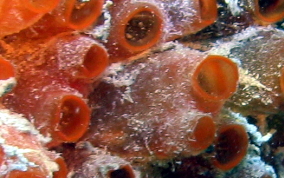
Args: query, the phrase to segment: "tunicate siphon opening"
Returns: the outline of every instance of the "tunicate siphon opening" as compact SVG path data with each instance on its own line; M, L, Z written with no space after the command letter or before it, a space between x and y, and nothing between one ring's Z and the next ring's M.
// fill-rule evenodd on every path
M2 58L0 58L0 80L5 80L15 76L14 69L13 65L8 61Z
M84 134L88 127L90 120L90 110L86 103L80 97L73 95L65 95L60 101L57 112L58 128L57 126L58 136L64 141L69 141L71 142L76 141Z
M66 0L66 22L67 20L69 26L74 29L83 29L93 24L101 14L102 8L104 1L102 0Z
M60 0L20 0L22 1L22 5L29 9L29 10L39 13L46 13L52 10L58 5L59 1Z
M282 0L255 0L256 6L257 11L256 14L261 20L269 22L275 22L281 20L283 17L284 19L284 1Z
M127 17L118 23L127 24L123 27L123 34L125 38L125 42L123 42L126 48L131 50L134 51L141 51L147 49L155 44L160 40L162 32L162 22L163 24L162 16L158 9L154 8L156 7L151 7L151 5L145 5L139 6L139 2L136 9L129 14L127 14Z
M59 166L59 170L53 173L53 178L66 178L68 173L67 165L66 164L63 158L62 157L58 157L55 161L58 165Z
M237 87L238 77L238 69L236 64L228 58L220 56L210 55L199 64L194 72L192 79L193 89L196 93L198 95L205 99L210 100L217 101L229 98L235 91Z
M156 15L152 12L148 11L142 11L133 16L128 22L126 26L125 33L125 37L130 44L134 46L140 46L145 44L151 40L157 34L159 30L158 23L158 19Z
M230 125L227 125L220 128L215 147L216 154L215 157L215 166L223 170L229 170L233 168L238 165L246 154L248 146L248 136L243 126L241 125L234 124Z
M207 148L213 142L215 135L215 124L212 118L208 116L202 116L204 117L200 117L197 121L197 123L193 131L193 133L188 140L190 140L190 145L192 149L197 150L203 150Z
M217 18L217 4L216 0L209 0L211 1L205 0L199 0L200 15L203 22L204 21L211 21L209 22L205 22L208 23L213 23Z
M112 178L135 178L135 175L132 168L128 165L124 166L116 170L113 170L109 172L109 176L107 177Z
M89 49L84 58L83 65L83 70L82 72L85 77L92 78L99 76L106 68L108 65L108 55L105 49L101 46L97 44L95 44Z

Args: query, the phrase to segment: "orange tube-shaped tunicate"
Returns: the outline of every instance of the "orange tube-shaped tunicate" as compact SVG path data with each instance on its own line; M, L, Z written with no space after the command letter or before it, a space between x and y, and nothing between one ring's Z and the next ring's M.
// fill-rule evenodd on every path
M4 80L8 79L12 77L15 77L15 73L14 68L10 61L5 60L4 58L0 57L0 80Z
M75 30L82 30L95 24L96 20L100 16L102 12L102 7L105 0L90 0L86 1L68 0L62 0L53 11L44 15L38 22L34 24L29 28L23 31L22 31L20 35L26 38L30 39L49 38L58 34L65 32L69 32ZM40 6L40 0L34 1L31 6ZM41 0L42 1L46 1L51 3L51 1ZM20 1L26 1L22 0Z
M126 157L130 157L134 155L142 158L147 161L151 156L155 159L170 159L178 155L186 156L198 154L210 145L215 135L215 121L212 115L218 113L224 102L232 93L226 89L236 87L237 79L232 77L228 85L222 83L227 81L227 77L228 73L224 72L222 68L229 67L225 65L213 65L216 61L207 56L203 53L185 48L179 48L152 55L147 58L141 60L137 60L124 66L118 66L114 64L110 68L111 73L103 78L101 83L96 87L90 97L91 104L95 106L92 116L92 125L83 139L91 142L96 146L102 147L107 146L109 150L119 155ZM213 72L212 76L206 78L211 86L201 87L201 82L193 82L196 71L204 71ZM206 97L200 96L194 96L196 86L206 94ZM232 73L237 71L237 67L233 65L230 69ZM213 93L206 93L208 89L218 94L217 99ZM227 60L217 60L218 64L230 59L224 58ZM220 71L216 71L214 67L221 67ZM221 78L222 81L218 83L216 78ZM208 67L207 63L214 66L213 68ZM222 84L222 86L215 86Z
M41 97L46 97L46 100L41 102L41 106L34 110L32 114L35 118L34 124L39 129L42 134L46 135L50 134L53 140L46 146L50 146L49 147L57 145L62 142L75 142L85 133L88 128L90 119L90 109L82 98L77 96L72 93L66 93L63 91L52 93L47 93Z
M216 55L210 55L206 58L196 67L191 79L192 81L192 86L193 96L196 98L198 107L199 108L205 111L210 111L210 107L214 108L215 105L217 109L218 107L215 102L227 100L235 92L237 88L238 78L239 78L237 65L231 60L225 57Z
M165 37L167 41L173 40L186 35L195 33L208 26L214 22L217 18L217 0L196 0L182 1L162 0L158 0L165 13L167 17L167 23L165 26L166 32Z
M49 146L53 146L65 142L75 142L84 134L88 127L90 118L90 109L78 92L60 81L63 79L50 76L51 74L46 73L46 76L42 75L41 71L31 76L24 76L23 78L19 78L18 83L11 94L3 97L3 104L8 108L12 110L25 115L28 119L33 120L35 125L44 136L50 135L52 139L48 145Z
M36 79L40 76L44 76L48 78L54 78L62 83L76 89L84 95L82 96L87 96L91 90L91 83L99 78L109 64L108 54L104 46L99 43L95 40L83 35L73 32L65 32L52 37L52 38L35 39L23 42L25 38L16 36L9 36L17 39L10 42L8 39L6 46L9 46L9 53L4 54L8 59L14 63L17 69L19 77L28 80L30 74L24 71L30 71L30 73L37 73ZM41 85L49 85L46 83ZM2 48L5 48L4 44Z
M163 33L164 19L163 15L161 11L156 4L152 3L148 1L119 1L114 3L114 6L110 10L112 18L111 27L109 34L108 40L106 45L110 54L110 57L113 62L115 61L124 60L133 55L143 51L155 45L161 40Z
M55 16L60 15L57 19L70 28L77 30L81 30L86 28L90 26L96 22L97 18L101 15L103 3L104 3L104 0L91 0L87 1L67 0L62 0L59 6L54 13Z
M66 32L58 35L53 38L48 44L45 50L40 55L48 58L52 58L56 59L56 65L58 68L59 72L63 72L67 77L75 79L75 78L92 79L97 78L105 70L109 63L108 58L108 54L105 48L100 44L94 40L88 37L83 35Z
M16 33L30 26L36 22L46 13L52 10L59 2L59 0L45 1L41 0L43 1L38 2L39 0L35 1L27 0L29 1L19 0L4 0L0 2L0 37L11 34Z
M284 1L282 0L251 0L252 5L251 10L252 8L253 13L258 21L260 21L260 23L274 23L283 19L284 17Z
M212 142L214 140L215 134L215 124L212 118L208 116L202 116L204 117L200 117L197 121L197 123L190 137L191 138L189 142L189 147L197 151L206 149Z
M233 168L239 164L246 154L247 153L248 143L248 136L246 132L246 131L242 125L234 124L228 124L230 125L225 125L220 127L218 133L217 140L216 138L215 150L216 154L213 162L216 167L222 170L229 170Z

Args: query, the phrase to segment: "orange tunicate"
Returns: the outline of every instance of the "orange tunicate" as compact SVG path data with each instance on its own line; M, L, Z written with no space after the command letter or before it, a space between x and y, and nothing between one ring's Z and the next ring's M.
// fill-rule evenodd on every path
M58 9L57 10L57 14L58 12L61 16L61 20L69 27L73 29L78 30L84 29L90 26L95 23L97 19L101 14L102 8L104 1L105 0L91 0L87 1L67 0L63 0L60 4Z
M5 80L15 76L15 73L13 65L11 64L12 63L6 60L1 57L0 58L0 80Z
M140 157L146 161L150 159L170 159L176 156L188 156L198 154L207 148L212 142L215 136L215 120L213 116L219 112L223 104L230 95L234 92L237 82L237 66L227 58L207 56L203 53L185 48L178 48L149 56L143 59L133 61L125 65L121 66L114 64L110 67L111 73L103 78L102 82L97 86L91 94L89 100L96 107L93 111L91 125L83 140L90 141L94 146L103 147L107 147L110 151L123 157ZM201 73L201 71L205 73L207 82L213 86L202 86L201 81L196 75ZM205 96L197 94L194 87L198 87ZM218 67L222 68L219 71L214 69ZM227 70L231 71L229 77ZM206 76L212 72L212 76Z
M109 64L109 59L107 51L105 47L95 40L85 35L79 34L75 32L64 32L51 37L35 38L27 40L26 41L23 33L9 36L2 41L1 46L4 50L2 55L14 64L17 71L18 76L26 80L30 77L31 74L37 76L44 76L48 78L55 78L65 85L68 85L75 88L86 97L91 90L90 83L99 78ZM49 85L45 81L43 85ZM26 73L25 71L30 71L30 73Z
M192 149L199 150L203 150L207 148L213 141L215 137L215 124L212 118L208 116L203 116L197 120L197 123L191 136L190 138L189 136L189 144Z
M62 33L54 37L48 44L45 50L40 54L46 58L51 58L55 59L57 68L59 69L59 72L65 73L66 77L73 78L73 80L77 78L86 79L94 79L99 77L109 64L108 58L108 54L105 48L100 44L96 41L86 36L69 32L65 32L67 33Z
M283 19L284 17L284 1L282 0L254 0L252 10L254 14L257 19L258 20L263 23L274 23Z
M64 142L75 142L81 137L88 128L90 117L90 109L86 103L76 90L73 89L65 83L61 83L60 79L52 77L47 73L46 75L42 75L40 70L40 73L35 73L35 75L25 76L18 79L18 84L11 93L3 97L3 103L7 108L24 115L29 119L34 121L35 127L39 129L42 134L46 136L51 136L52 140L48 144L48 146L54 146Z
M113 62L126 59L131 56L141 52L152 47L160 41L162 37L163 32L164 18L162 13L156 4L149 2L140 1L135 2L129 1L118 1L114 5L110 10L111 15L113 20L112 21L111 27L107 43L106 45L109 50L111 60Z
M216 140L215 149L216 154L213 162L216 167L222 170L229 170L233 168L239 164L246 154L247 153L248 145L248 136L246 132L246 131L242 125L235 124L231 124L229 125L225 125L220 127L218 132L218 136Z
M53 126L54 132L55 135L61 140L69 142L74 142L78 140L86 131L89 125L90 115L90 110L89 108L84 101L80 97L73 95L64 95L62 92L63 96L57 101L56 107L53 114L53 118L51 118L51 122ZM54 96L50 98L55 98L55 96Z
M199 108L205 111L209 111L211 109L207 108L211 105L211 107L217 106L216 102L228 99L236 90L239 76L238 71L237 65L231 60L225 57L221 56L214 55L210 55L200 63L196 68L192 76L192 82L193 96L198 100L197 104Z
M35 23L46 13L50 11L55 8L55 7L59 2L59 0L46 1L42 0L39 2L32 1L30 0L26 1L20 0L2 0L0 3L0 37L2 37L11 34L16 33L30 26Z

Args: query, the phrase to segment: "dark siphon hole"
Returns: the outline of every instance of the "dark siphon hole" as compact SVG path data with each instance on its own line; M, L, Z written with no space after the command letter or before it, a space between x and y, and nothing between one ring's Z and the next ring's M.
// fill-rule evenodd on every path
M221 164L225 164L229 162L234 159L237 155L240 149L241 140L240 136L236 130L232 129L230 129L221 134L218 138L218 142L216 146L215 145L216 153L216 158Z
M260 11L260 12L264 13L268 13L274 10L275 10L276 6L277 7L279 0L259 0L258 3L259 3Z
M125 31L125 37L127 41L131 44L135 46L143 45L149 41L145 40L147 41L143 41L153 32L157 22L157 18L152 12L146 11L142 11L136 15L127 23Z
M131 174L127 168L122 168L111 172L110 174L110 178L133 178L132 174Z

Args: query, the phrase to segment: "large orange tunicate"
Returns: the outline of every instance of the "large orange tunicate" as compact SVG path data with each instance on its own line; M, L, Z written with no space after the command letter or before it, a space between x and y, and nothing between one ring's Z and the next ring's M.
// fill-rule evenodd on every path
M107 41L106 46L109 50L111 61L114 62L124 60L138 53L146 50L152 47L161 41L164 29L164 17L162 11L159 9L157 4L146 1L139 1L135 2L129 1L118 1L110 8L110 12L113 20L112 19L109 35Z
M161 159L169 159L177 155L192 155L197 154L208 147L214 139L215 131L215 120L213 116L218 113L225 100L232 95L236 88L238 77L237 66L231 60L217 56L206 56L205 54L185 48L181 48L160 53L124 66L113 65L110 69L111 73L103 78L103 80L90 96L91 103L97 108L93 110L91 125L90 129L85 136L84 140L90 141L94 146L107 147L110 151L126 157L133 157L129 159L136 159L140 156L147 160L150 157ZM220 71L215 69L220 67Z

